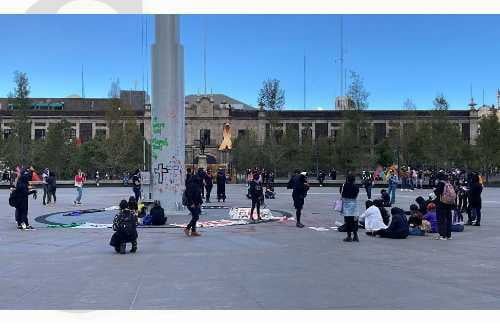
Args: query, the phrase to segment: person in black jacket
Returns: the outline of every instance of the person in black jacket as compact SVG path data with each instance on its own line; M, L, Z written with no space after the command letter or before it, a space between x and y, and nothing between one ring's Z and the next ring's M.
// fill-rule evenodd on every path
M204 180L205 186L205 192L206 196L205 196L207 204L208 203L210 203L210 196L213 186L213 181L212 174L210 169L209 168L205 174L205 182Z
M257 210L257 214L258 220L261 220L260 211L261 202L263 194L263 191L262 184L259 178L261 177L259 175L256 171L253 175L253 179L251 180L249 186L250 184L250 196L252 203L252 205L250 213L250 220L254 220L253 214L255 207Z
M475 173L471 178L471 182L470 187L468 193L468 200L469 204L467 212L468 214L468 220L467 224L471 225L480 226L481 219L481 215L482 201L481 196L483 188L479 181L479 176ZM474 224L472 223L474 216L476 220Z
M222 169L218 171L216 179L217 187L217 199L219 203L221 200L225 203L226 197L225 187L227 180L224 170L223 171Z
M401 239L405 239L409 234L409 227L407 219L405 213L402 209L395 207L394 206L391 210L392 219L387 229L382 229L375 232L375 235L379 235L379 236L384 238Z
M49 200L48 201L53 203L54 206L56 204L56 200L57 180L56 175L54 172L50 172L48 179L48 196Z
M165 225L167 219L165 215L164 209L161 206L160 202L157 200L155 200L153 206L150 211L151 220L151 224L154 225Z
M299 228L303 228L304 226L301 222L301 215L305 199L309 187L306 176L306 172L299 173L296 169L295 174L289 181L288 188L293 188L292 195L293 202L296 210L296 221L297 219L296 226Z
M115 232L112 236L110 241L110 245L114 248L116 252L121 254L125 254L126 248L126 243L131 242L132 244L131 253L135 253L137 250L137 242L138 236L136 226L137 228L137 218L136 214L129 209L129 204L126 200L122 200L119 205L120 211L115 217L113 223L113 229Z
M201 236L201 234L196 231L196 224L199 218L201 211L201 206L203 202L201 192L201 185L202 181L198 175L194 175L189 178L186 188L187 207L190 212L192 217L189 223L184 230L185 234L188 236Z
M141 178L141 174L139 169L137 169L132 177L132 183L135 200L138 203L141 197L141 184L142 186Z
M16 203L15 218L18 225L17 229L35 229L29 224L28 217L28 212L29 204L28 199L31 194L36 200L37 191L30 187L29 183L32 179L33 168L29 168L22 171L17 180L15 190Z

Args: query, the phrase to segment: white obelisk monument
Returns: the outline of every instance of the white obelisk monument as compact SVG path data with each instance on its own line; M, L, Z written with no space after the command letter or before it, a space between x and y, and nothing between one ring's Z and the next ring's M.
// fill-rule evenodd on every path
M183 48L180 43L179 19L178 15L155 15L155 43L152 47L152 85L151 140L152 168L151 173L152 199L160 201L167 214L174 214L184 211L182 204L182 194L184 190L185 168L185 134L184 83Z

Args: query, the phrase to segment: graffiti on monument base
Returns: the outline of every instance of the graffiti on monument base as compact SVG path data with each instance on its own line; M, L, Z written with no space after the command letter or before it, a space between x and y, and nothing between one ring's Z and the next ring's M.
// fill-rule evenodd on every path
M179 192L182 190L182 186L184 177L183 167L182 166L181 161L174 156L166 163L160 162L157 163L153 170L155 175L155 180L157 185L161 185L158 188L160 192L166 191Z

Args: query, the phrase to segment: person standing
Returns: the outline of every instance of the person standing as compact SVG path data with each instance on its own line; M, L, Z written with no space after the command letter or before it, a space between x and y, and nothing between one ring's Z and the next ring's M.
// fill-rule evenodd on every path
M227 179L224 170L220 169L217 174L216 180L217 186L217 199L219 203L222 200L224 203L226 199L226 194L225 187Z
M373 177L370 172L363 171L362 174L362 182L366 192L369 201L370 199L371 201L371 195L373 184Z
M48 200L49 204L51 201L54 206L56 203L56 198L57 182L56 175L54 172L50 172L47 182L48 182Z
M252 206L250 212L250 220L254 221L253 212L254 214L254 210L256 207L257 212L257 216L259 221L261 220L260 211L261 202L263 195L263 190L262 183L257 172L255 172L251 181L250 182L250 197L252 202Z
M198 220L201 213L201 206L203 202L201 192L201 185L202 181L198 175L192 175L187 182L186 189L187 207L191 214L191 219L189 223L184 230L185 236L201 236L201 234L196 231L196 224Z
M480 226L481 220L481 215L482 201L481 196L483 187L480 183L479 178L480 177L476 174L471 177L471 181L470 188L468 192L468 198L469 204L467 212L468 214L468 222L467 224L471 225ZM473 224L472 222L475 217L475 223Z
M96 170L95 177L96 187L99 187L100 185L100 175L98 170Z
M210 197L213 186L213 180L211 170L212 169L208 169L205 175L205 192L206 196L205 196L207 204L208 203L210 203Z
M456 193L454 190L453 186L449 181L448 176L442 171L440 171L437 176L438 182L434 193L436 196L437 210L438 228L440 237L437 239L446 240L451 240L452 210L454 204L456 199Z
M388 193L390 196L390 204L393 205L395 204L395 199L396 191L398 183L398 178L396 175L394 170L391 170L390 173L388 180Z
M342 213L344 217L344 221L346 226L347 237L342 241L349 242L359 242L358 233L357 235L358 228L358 224L354 217L358 217L357 202L357 197L359 193L359 187L355 183L355 177L351 175L348 175L345 183L341 186L340 190L342 201Z
M77 173L74 178L74 185L77 191L77 196L73 203L75 204L73 205L81 205L81 201L83 192L83 186L85 181L85 177L83 172L79 169Z
M37 191L30 186L29 183L32 179L33 168L32 167L21 172L17 179L14 191L15 191L15 217L17 224L17 228L21 230L26 229L34 229L29 223L28 218L28 214L29 204L28 199L31 194L36 200Z
M49 192L48 179L50 175L49 169L47 168L45 168L42 174L42 178L43 192L42 204L45 206L45 205L50 203L50 197Z
M140 202L139 201L141 197L141 178L140 171L141 170L137 169L134 174L132 178L133 188L134 195L136 202Z
M319 185L321 188L324 184L325 178L325 173L323 171L319 171L317 178L319 183Z
M305 172L299 173L299 170L296 170L294 175L289 182L288 188L292 188L292 196L294 207L296 210L296 227L303 228L304 224L301 223L301 219L302 211L305 200L309 186L306 176L308 174Z
M419 189L423 189L423 180L424 182L423 176L423 172L420 168L419 171L417 173L417 188Z

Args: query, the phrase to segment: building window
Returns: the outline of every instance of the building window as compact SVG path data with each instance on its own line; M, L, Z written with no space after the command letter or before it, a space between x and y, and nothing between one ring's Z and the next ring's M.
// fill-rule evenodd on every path
M312 139L312 124L308 123L304 124L302 124L302 128L301 132L302 136L302 140L307 139Z
M339 132L339 129L332 129L331 132L331 136L332 142L336 142Z
M462 123L462 128L461 126L463 140L467 143L470 143L470 124L468 123Z
M244 129L239 129L238 132L238 137L242 137L247 135L248 134L248 130Z
M385 139L386 135L386 124L384 123L375 123L374 126L374 143L377 144L381 142Z
M323 138L328 137L328 124L326 123L317 123L315 128L315 132L316 138Z
M8 139L8 138L11 134L12 133L12 129L8 128L4 128L3 133L3 135L4 139Z
M105 129L96 129L96 133L95 138L100 139L106 138L107 130Z
M209 146L211 144L210 131L209 129L201 129L200 131L200 135L199 140L200 138L200 143L204 142L205 146Z
M145 130L144 123L140 123L139 126L139 130L142 136L144 137L145 135Z
M91 123L80 123L80 130L79 135L80 133L80 139L82 143L90 141L92 138L92 134L93 124Z
M46 134L46 130L44 129L35 129L35 141L45 140Z

